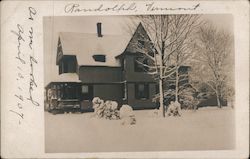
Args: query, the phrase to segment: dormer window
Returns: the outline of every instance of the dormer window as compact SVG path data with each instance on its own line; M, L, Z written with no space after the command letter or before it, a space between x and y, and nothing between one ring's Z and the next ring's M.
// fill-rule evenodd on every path
M106 62L106 55L101 54L97 54L92 56L95 61L98 62Z
M76 57L74 56L66 55L60 60L59 65L59 74L66 73L74 73L76 72L77 64Z
M138 40L138 46L140 49L144 49L145 45L145 41L142 40Z

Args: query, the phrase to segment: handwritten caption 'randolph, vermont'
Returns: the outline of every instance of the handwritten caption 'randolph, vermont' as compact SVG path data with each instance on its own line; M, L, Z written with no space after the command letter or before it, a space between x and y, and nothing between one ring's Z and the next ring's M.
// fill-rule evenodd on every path
M86 7L77 3L69 3L65 5L64 10L65 13L72 13L87 12L96 13L100 12L104 13L107 12L120 13L125 11L134 12L134 13L138 12L139 8L137 3L135 2L131 2L133 3L127 3L107 4L103 4L101 3L95 7ZM154 2L149 2L139 6L141 10L141 7L145 9L143 10L147 12L162 11L193 11L197 10L200 6L200 3L197 3L186 6L181 5L174 7L163 7L163 6L158 4L158 5Z

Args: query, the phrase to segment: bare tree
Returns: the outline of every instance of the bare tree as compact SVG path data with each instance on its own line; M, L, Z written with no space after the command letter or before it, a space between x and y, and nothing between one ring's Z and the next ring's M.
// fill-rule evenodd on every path
M180 74L180 67L185 64L189 64L187 63L192 59L194 54L192 53L194 38L192 35L197 28L201 25L202 21L199 21L199 23L197 23L199 16L197 16L195 21L191 21L194 22L187 26L185 26L186 31L184 32L183 37L178 39L175 43L173 43L174 46L178 46L174 53L170 56L170 64L171 62L174 67L175 65L175 72L174 76L170 76L168 81L174 81L175 83L175 100L179 102L179 95L183 94L185 92L186 94L186 91L182 91L186 88L186 83L180 85L180 83L183 83L184 81L188 81L188 77L189 78L187 73L184 73ZM183 24L184 22L182 20L183 16L179 16L175 16L174 19L173 28L176 28L173 30L174 34L174 38L176 38L183 29Z
M153 56L149 56L148 52L144 52L145 57L150 59L152 63L148 64L138 61L141 64L146 67L148 72L156 77L159 83L159 96L160 108L163 112L163 116L165 117L164 96L164 90L163 86L164 80L176 72L173 70L178 70L178 67L182 64L181 60L174 63L179 64L172 68L173 64L170 61L170 57L175 53L182 52L184 48L184 45L186 45L185 41L195 27L199 26L198 20L200 16L198 15L194 15L188 14L190 15L160 15L138 16L138 17L147 31L153 43L153 48L156 49ZM182 54L183 58L185 56L183 52Z
M199 56L196 56L196 60L194 68L195 68L195 76L201 80L209 86L213 90L216 95L218 108L222 108L221 99L230 97L231 99L233 92L233 88L229 86L232 84L232 74L230 73L232 68L232 59L231 59L233 44L232 37L229 33L224 30L221 30L210 24L200 27L198 34L197 40L195 46L196 54Z

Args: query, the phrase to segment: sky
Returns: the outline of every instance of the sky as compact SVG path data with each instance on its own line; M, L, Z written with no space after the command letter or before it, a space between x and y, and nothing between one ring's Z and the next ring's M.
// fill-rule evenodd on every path
M60 17L44 17L43 21L44 35L44 68L45 86L51 81L57 78L58 74L58 68L56 64L56 51L58 36L59 32L68 32L91 33L96 33L96 22L102 22L102 30L103 34L131 34L132 33L130 29L132 24L131 17L127 16L62 16ZM227 30L233 33L233 19L232 15L226 14L205 14L201 16L201 19L208 21L215 25L219 28Z

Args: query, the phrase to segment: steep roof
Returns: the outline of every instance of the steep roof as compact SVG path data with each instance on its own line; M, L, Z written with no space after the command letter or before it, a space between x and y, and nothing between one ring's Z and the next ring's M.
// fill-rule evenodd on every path
M125 35L117 35L103 34L103 36L98 38L97 34L91 33L80 33L64 32L60 32L59 35L62 47L63 53L63 55L76 55L77 59L78 65L82 65L109 66L120 66L119 61L114 57L122 53L126 48L131 38L131 36ZM93 55L95 55L96 54L102 54L106 55L106 62L98 62L94 60Z

